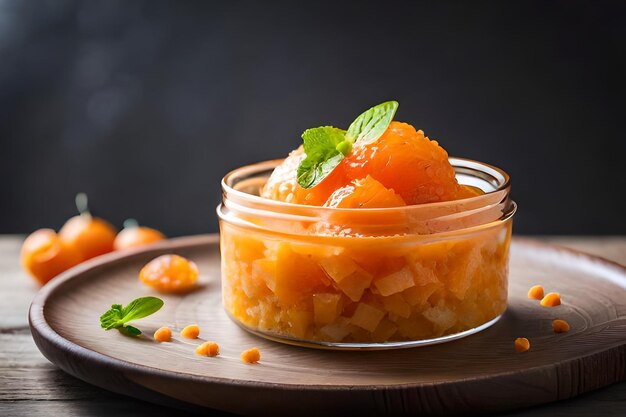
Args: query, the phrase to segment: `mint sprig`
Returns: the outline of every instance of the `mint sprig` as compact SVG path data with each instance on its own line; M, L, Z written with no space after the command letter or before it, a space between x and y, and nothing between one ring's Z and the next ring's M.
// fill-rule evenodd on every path
M298 184L305 189L312 188L321 182L352 150L354 144L369 144L378 139L386 130L393 119L399 104L395 101L389 101L373 107L359 115L346 131L330 126L324 126L316 128L308 129L302 134L303 144L306 157L298 166L297 175Z
M106 330L117 329L123 334L130 336L137 336L141 334L140 330L132 326L126 324L126 323L146 317L156 312L163 306L164 302L160 298L148 296L139 298L132 301L125 307L119 304L113 304L109 310L103 314L100 318L101 327Z

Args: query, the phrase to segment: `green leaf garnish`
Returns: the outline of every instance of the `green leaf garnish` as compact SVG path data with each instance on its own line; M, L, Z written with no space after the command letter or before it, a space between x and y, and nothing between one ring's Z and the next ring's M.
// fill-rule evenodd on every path
M125 307L119 304L113 304L109 310L103 314L100 318L101 327L106 330L117 329L122 333L128 336L137 336L141 334L140 330L132 326L127 325L126 323L146 317L156 312L163 306L164 302L160 298L148 296L139 298L132 301Z
M361 144L368 144L378 139L385 131L393 119L399 104L395 101L389 101L371 108L366 111L357 117L354 122L350 125L346 134L346 138L354 143L358 141Z
M310 188L316 185L331 171L340 163L344 156L338 148L340 144L344 141L345 131L340 129L329 126L307 129L302 135L304 150L307 156L300 164L297 171L297 179L299 184L304 188Z
M347 131L329 126L325 126L306 130L302 135L304 151L307 157L299 164L297 172L297 181L300 186L306 189L311 188L320 183L352 150L353 144L369 144L378 139L385 131L393 119L398 106L397 101L389 101L373 107L361 114L350 126Z

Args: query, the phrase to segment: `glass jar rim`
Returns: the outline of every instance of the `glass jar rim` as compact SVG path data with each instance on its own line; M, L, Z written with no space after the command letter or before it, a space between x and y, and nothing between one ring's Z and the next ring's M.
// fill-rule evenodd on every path
M338 208L289 203L260 197L257 192L265 183L266 179L283 160L279 159L261 162L241 167L228 173L222 180L222 203L218 208L218 216L225 221L255 228L294 234L309 233L324 235L335 235L345 233L354 236L384 236L408 234L434 235L449 232L468 231L493 226L509 219L514 215L517 205L509 198L510 188L510 178L503 170L484 163L462 158L449 158L458 177L474 185L478 184L485 193L478 196L450 201L385 208ZM320 231L305 232L296 225L321 225Z
M270 199L242 191L235 188L233 182L239 176L249 175L266 170L274 168L285 160L283 159L276 159L263 161L243 166L230 171L221 179L221 186L223 194L236 196L242 199L266 205L280 207L288 209L311 209L317 211L326 212L374 212L399 210L404 211L413 209L418 210L449 205L456 202L469 202L485 200L485 197L500 192L506 192L507 196L510 189L510 177L505 171L495 166L466 158L450 157L449 160L454 168L482 168L482 173L490 175L499 182L495 189L477 196L454 200L386 208L344 208L317 206L293 203Z

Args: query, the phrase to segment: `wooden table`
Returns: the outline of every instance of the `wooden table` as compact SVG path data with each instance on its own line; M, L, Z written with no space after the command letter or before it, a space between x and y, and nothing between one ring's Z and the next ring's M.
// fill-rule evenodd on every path
M21 270L18 259L22 236L0 236L0 416L53 416L57 415L72 416L153 416L157 413L166 412L170 416L181 416L189 414L175 410L165 410L159 406L108 392L92 386L64 373L46 360L37 349L31 337L27 319L27 309L38 287ZM576 416L601 415L606 417L626 415L626 381L573 399L503 415L510 416ZM540 239L601 256L626 265L626 237L543 237ZM214 412L214 416L225 416L229 414Z

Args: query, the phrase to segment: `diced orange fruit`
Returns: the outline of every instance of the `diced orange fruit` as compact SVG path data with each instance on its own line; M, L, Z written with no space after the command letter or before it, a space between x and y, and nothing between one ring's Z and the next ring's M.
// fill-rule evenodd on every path
M335 322L341 311L340 307L341 295L334 293L317 293L313 295L313 302L314 320L316 324L321 326Z
M413 275L409 267L407 266L402 269L389 275L387 275L374 281L374 285L381 295L386 296L392 295L403 291L411 287L415 286Z
M373 332L376 328L382 319L385 315L384 311L365 303L359 303L350 321L352 324L362 328L371 332Z
M363 269L359 267L356 271L344 278L339 282L336 283L337 287L351 300L356 302L360 300L366 288L370 286L373 276Z
M304 295L313 292L314 289L321 289L325 287L324 281L321 277L325 276L317 263L307 257L295 253L287 243L281 243L277 251L276 256L275 294L284 305L294 305L303 299Z
M438 305L433 307L429 308L422 313L424 317L433 323L437 333L442 334L447 330L451 328L456 322L458 318L456 314L452 310L445 306L440 306Z
M293 241L291 237L279 242L223 224L222 228L224 269L223 284L224 305L230 314L245 325L259 331L301 339L337 342L378 342L436 337L477 327L501 314L506 306L506 264L509 234L502 241L501 230L487 230L462 241L443 241L409 247L387 242L386 238L376 238L376 245L352 245L350 239L335 243L334 238L329 238L326 251L317 248L318 244L303 240ZM231 242L253 242L252 248L235 247Z
M385 308L389 313L394 314L400 317L407 318L409 317L412 311L412 307L409 303L405 301L404 297L400 294L397 293L392 295L384 297L380 297Z

